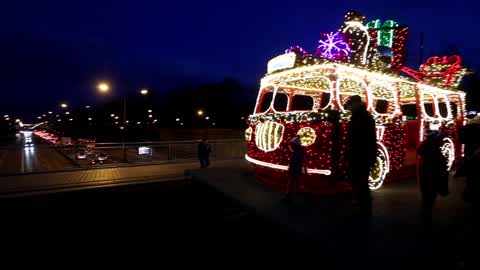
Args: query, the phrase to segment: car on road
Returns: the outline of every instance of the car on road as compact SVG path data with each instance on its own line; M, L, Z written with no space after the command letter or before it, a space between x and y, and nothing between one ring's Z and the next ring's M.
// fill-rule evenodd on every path
M90 164L94 165L98 164L102 164L108 159L108 155L104 153L100 152L95 154L95 158L93 158L90 162Z
M77 152L75 156L76 159L79 160L83 160L87 158L87 154L86 151L82 150L78 152Z

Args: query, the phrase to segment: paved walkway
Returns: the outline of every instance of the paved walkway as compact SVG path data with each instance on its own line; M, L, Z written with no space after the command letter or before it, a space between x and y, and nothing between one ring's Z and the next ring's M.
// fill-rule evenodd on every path
M184 171L199 168L198 162L152 165L121 167L56 172L27 174L4 177L0 177L0 197L7 197L47 193L71 190L129 184L145 182L152 182L178 180L185 179ZM213 161L212 168L246 166L244 160L231 160L229 161Z
M439 198L434 211L434 227L432 235L422 233L419 221L419 200L416 182L412 179L384 185L380 190L373 192L374 204L373 220L363 218L356 207L352 207L349 196L321 197L310 197L303 205L294 207L280 203L283 193L257 181L251 174L219 168L205 171L196 171L188 172L194 181L202 182L238 201L249 209L275 224L284 226L287 230L307 242L313 249L313 253L330 258L334 258L335 264L347 269L352 269L360 265L365 269L418 269L424 267L428 269L438 266L443 266L449 269L462 269L472 236L477 232L478 228L473 228L471 209L461 200L460 195L463 188L463 181L451 179L451 195ZM478 244L474 242L476 248Z

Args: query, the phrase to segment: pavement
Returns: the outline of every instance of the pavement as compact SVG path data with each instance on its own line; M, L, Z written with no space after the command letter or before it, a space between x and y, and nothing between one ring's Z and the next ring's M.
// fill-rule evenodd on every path
M192 170L199 167L199 162L190 162L186 163L166 164L121 167L88 169L56 172L21 174L17 175L0 177L0 197L11 197L41 194L75 190L90 188L94 188L143 183L179 180L185 179L184 171L188 170ZM229 167L241 166L247 166L244 162L237 160L216 161L212 162L212 168Z
M302 243L295 247L306 246L305 250L309 251L305 259L329 264L341 269L352 269L359 266L363 269L418 269L422 268L457 269L480 269L475 252L478 247L478 224L473 214L471 207L463 202L460 195L464 187L464 179L450 179L450 195L438 198L434 210L434 224L431 230L424 230L419 221L419 195L416 181L412 179L389 183L373 193L373 214L371 220L361 214L360 210L352 205L349 194L325 197L302 196L300 202L293 206L281 202L282 192L256 180L251 171L217 168L203 171L196 170L188 172L194 182L199 182L211 187L277 226L282 227Z

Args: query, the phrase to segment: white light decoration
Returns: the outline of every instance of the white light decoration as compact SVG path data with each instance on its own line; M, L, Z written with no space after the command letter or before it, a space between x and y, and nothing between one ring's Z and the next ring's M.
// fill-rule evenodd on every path
M250 141L252 139L252 135L253 131L252 127L250 127L246 129L245 132L245 137L246 141Z
M447 169L450 170L452 166L455 159L455 149L453 141L449 138L444 138L443 141L443 143L441 147L442 154L444 155L447 160Z
M376 135L377 141L383 141L383 139L385 132L385 126L376 126Z
M285 54L276 57L272 59L268 62L267 67L268 73L272 73L273 72L282 69L290 68L294 67L296 56L297 55L293 52Z
M378 147L377 152L376 162L370 174L369 179L369 186L371 190L375 190L381 187L390 169L389 158L388 152L385 146L381 142L377 142Z
M255 136L256 140L256 144L258 148L265 152L275 151L279 146L283 138L284 127L282 124L270 121L266 121L266 122L258 124L256 127Z
M348 21L350 22L345 22L346 26L343 30L343 33L345 33L348 29L353 28L357 28L365 34L367 39L366 45L364 47L363 57L362 60L362 64L365 65L367 64L368 51L370 44L370 35L367 28L361 22L355 21Z
M252 158L247 155L245 155L245 159L250 162L255 164L258 165L271 168L273 169L277 169L281 170L288 171L288 167L289 166L276 164L260 161ZM326 170L314 169L307 168L307 173L312 174L316 174L331 175L331 171L330 170Z

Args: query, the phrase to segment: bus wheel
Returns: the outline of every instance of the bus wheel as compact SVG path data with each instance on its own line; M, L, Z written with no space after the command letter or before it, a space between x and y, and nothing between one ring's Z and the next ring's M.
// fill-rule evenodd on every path
M375 190L381 187L389 170L389 160L388 153L386 150L385 146L382 145L384 144L378 143L377 155L375 165L372 167L369 178L369 186L371 190Z

